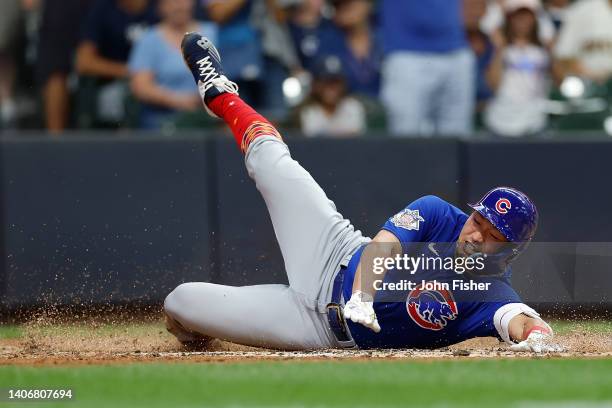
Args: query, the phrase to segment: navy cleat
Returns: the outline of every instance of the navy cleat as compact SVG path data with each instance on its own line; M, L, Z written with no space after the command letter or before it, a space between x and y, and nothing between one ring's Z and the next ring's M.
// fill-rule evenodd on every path
M217 96L226 93L238 94L238 86L227 78L224 74L221 64L221 59L218 51L211 41L196 32L186 33L181 44L181 48L184 60L191 72L197 84L207 112L212 116L217 117L207 106L207 103Z

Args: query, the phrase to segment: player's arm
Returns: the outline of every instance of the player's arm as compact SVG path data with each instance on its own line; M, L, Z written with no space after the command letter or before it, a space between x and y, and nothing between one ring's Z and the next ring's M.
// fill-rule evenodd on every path
M508 329L509 334L511 339L518 343L527 339L529 335L533 330L540 329L547 332L550 332L550 328L548 326L543 320L534 318L521 314L516 316L510 321Z
M387 270L378 270L375 274L373 261L377 258L385 259L393 258L406 252L404 245L408 246L412 243L421 242L426 242L427 236L425 230L434 228L438 225L437 220L448 210L449 204L435 196L426 196L418 199L386 221L381 230L364 251L356 271L351 299L346 303L344 310L345 318L365 326L376 332L381 331L373 307L375 291L373 283L377 280L384 280Z
M392 258L402 253L402 247L398 238L393 234L386 230L381 230L374 238L364 251L359 264L356 270L355 278L353 284L353 293L360 291L374 297L375 293L374 284L374 280L383 280L387 270L382 265L383 271L375 274L372 265L370 261L376 258Z
M373 302L375 295L374 280L383 280L387 270L383 267L382 272L375 273L371 260L378 258L386 259L394 257L402 252L402 247L398 238L390 232L382 229L374 238L365 250L361 257L360 262L356 270L351 298L346 304L344 308L344 317L356 323L359 323L377 332L381 331L373 307Z
M562 351L561 347L553 342L553 330L539 315L536 311L522 303L510 303L499 308L494 317L494 324L501 338L510 345L511 350L516 351L547 352L555 352Z
M512 319L509 326L509 332L511 339L518 343L511 345L511 350L516 351L529 351L538 353L543 352L560 352L563 348L553 342L553 333L552 329L547 323L540 319L531 317L521 314Z

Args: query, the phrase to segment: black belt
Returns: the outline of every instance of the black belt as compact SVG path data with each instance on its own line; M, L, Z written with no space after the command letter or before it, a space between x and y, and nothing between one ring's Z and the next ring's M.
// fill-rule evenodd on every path
M341 303L342 292L345 268L341 267L334 280L333 284L331 300L327 307L327 314L329 326L337 340L340 342L347 342L352 341L352 336L351 336L344 318Z

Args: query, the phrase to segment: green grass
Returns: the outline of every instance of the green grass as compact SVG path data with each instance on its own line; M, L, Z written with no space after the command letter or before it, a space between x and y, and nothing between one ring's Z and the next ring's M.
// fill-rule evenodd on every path
M521 360L383 361L339 361L329 362L303 361L231 363L98 365L94 366L50 367L0 366L0 407L136 407L306 407L437 407L531 407L541 405L586 408L612 406L612 359L584 360L539 358ZM37 333L53 335L90 336L126 333L132 335L158 335L163 328L161 323L97 325L94 331L89 324L70 324L34 327ZM73 388L75 400L61 404L48 402L22 404L2 402L3 387L32 388ZM612 322L598 320L573 322L554 320L550 323L558 334L576 330L595 333L612 333ZM18 326L0 325L0 339L19 338L31 330Z
M414 362L407 361L371 362L270 362L227 364L145 364L102 366L53 367L0 367L0 387L69 387L73 389L75 400L64 404L44 403L43 407L174 407L299 407L308 406L331 407L426 407L431 406L500 407L546 403L552 406L562 403L572 406L577 402L612 404L612 360L542 360L504 360Z
M140 335L157 334L160 330L165 331L165 326L160 322L155 323L108 323L95 325L75 323L67 324L32 326L31 330L37 334L42 335L60 336L64 335L77 336L87 335L92 336L107 336L113 334L128 334L136 336ZM13 339L20 338L26 333L27 329L19 325L0 325L0 339Z
M552 320L548 322L554 329L555 333L564 334L574 330L580 330L591 333L595 333L612 334L612 321L604 320L582 320L578 321L558 320Z
M16 325L0 325L0 339L14 339L22 337L23 333L23 331L21 327Z

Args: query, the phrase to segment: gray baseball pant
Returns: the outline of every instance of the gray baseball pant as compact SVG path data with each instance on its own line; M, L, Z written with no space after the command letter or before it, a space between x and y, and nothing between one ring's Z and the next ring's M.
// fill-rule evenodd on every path
M255 140L248 149L245 160L249 176L254 180L266 203L285 264L289 285L264 285L236 287L200 282L182 284L167 296L164 306L165 313L186 330L175 334L180 341L195 340L193 333L212 337L244 345L289 350L300 350L342 347L347 346L338 342L328 326L326 308L330 301L334 277L342 265L346 265L356 250L369 241L337 212L335 205L307 171L296 161L291 158L288 147L280 140L270 135Z

